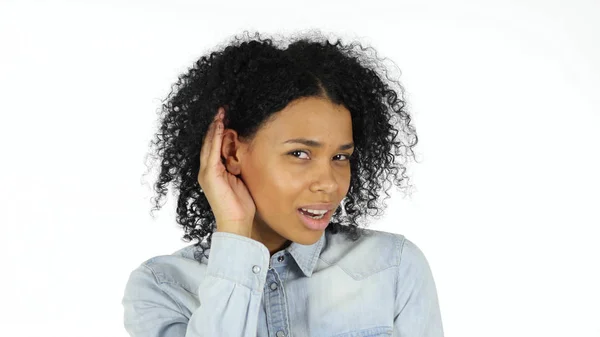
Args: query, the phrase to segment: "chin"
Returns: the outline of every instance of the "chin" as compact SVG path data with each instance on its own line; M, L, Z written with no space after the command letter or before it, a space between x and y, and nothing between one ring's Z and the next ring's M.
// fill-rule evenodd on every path
M320 231L305 231L301 233L303 234L297 236L290 241L292 241L299 244L306 245L312 245L318 242L324 231L322 230Z

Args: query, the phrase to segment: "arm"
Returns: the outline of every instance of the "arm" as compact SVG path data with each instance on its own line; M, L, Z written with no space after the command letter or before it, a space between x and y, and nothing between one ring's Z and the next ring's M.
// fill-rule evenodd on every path
M406 238L402 238L398 278L397 282L396 309L394 320L394 331L393 336L406 337L443 337L444 335L436 287L430 267L426 258L421 250L413 243Z
M212 336L256 336L259 310L270 256L267 248L261 243L252 239L231 233L215 232L212 238L211 249L206 272L198 288L199 305L189 318L184 315L179 303L157 281L151 269L144 265L133 271L127 284L123 300L125 328L132 337L189 337Z

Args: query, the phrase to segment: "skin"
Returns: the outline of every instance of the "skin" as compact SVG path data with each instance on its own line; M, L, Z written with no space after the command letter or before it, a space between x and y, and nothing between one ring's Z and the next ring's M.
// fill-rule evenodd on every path
M354 148L339 150L340 146L353 142L351 113L343 106L334 104L325 98L311 97L295 100L278 113L257 132L256 136L252 142L241 139L234 129L224 129L221 150L222 160L230 173L240 177L248 189L256 206L256 211L253 222L251 238L264 244L272 255L288 246L293 242L305 245L311 245L318 241L323 232L309 229L303 225L297 213L299 206L320 203L332 203L335 210L349 190L351 173L349 158ZM282 144L288 139L304 138L322 143L322 147L310 146L297 143Z

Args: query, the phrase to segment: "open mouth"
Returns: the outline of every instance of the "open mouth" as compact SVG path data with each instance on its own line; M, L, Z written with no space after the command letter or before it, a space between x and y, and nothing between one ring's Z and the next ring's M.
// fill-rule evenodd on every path
M321 219L328 215L328 214L330 211L330 210L320 215L310 213L305 211L301 209L298 209L299 212L303 214L303 215L312 219L317 220Z

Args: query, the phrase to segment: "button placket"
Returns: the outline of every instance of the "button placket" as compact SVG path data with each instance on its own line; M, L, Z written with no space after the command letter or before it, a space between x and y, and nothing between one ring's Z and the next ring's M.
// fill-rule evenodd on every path
M287 304L283 283L276 268L283 268L283 266L274 267L268 271L267 278L267 286L265 286L265 292L263 297L267 316L267 325L271 331L276 331L275 336L280 337L288 337L286 332L289 328L289 324ZM273 258L274 261L281 262L282 258L280 254L277 258Z

